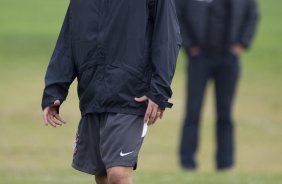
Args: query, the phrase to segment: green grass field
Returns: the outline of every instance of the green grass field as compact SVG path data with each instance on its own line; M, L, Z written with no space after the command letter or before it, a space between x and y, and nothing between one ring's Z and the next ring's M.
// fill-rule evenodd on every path
M174 94L172 101L175 105L173 109L167 111L164 119L150 129L139 158L139 168L135 173L136 184L255 184L277 184L282 183L282 83L282 51L281 47L282 39L281 9L282 1L274 0L260 0L260 8L262 12L262 19L256 41L251 52L245 54L242 58L242 73L240 87L238 91L235 111L237 151L237 165L233 172L217 173L214 169L214 125L213 90L211 85L208 91L203 115L201 145L198 157L200 166L199 171L191 173L182 172L179 168L177 155L178 143L185 103L185 76L186 58L181 54L178 63L177 71L173 86ZM37 184L52 183L61 184L74 183L87 184L94 183L93 177L82 173L77 172L70 167L72 156L72 144L80 116L76 91L76 83L72 85L68 99L62 107L61 113L68 122L66 126L54 129L43 125L40 106L45 70L52 52L68 4L68 0L27 0L23 1L13 0L0 0L0 128L0 184Z

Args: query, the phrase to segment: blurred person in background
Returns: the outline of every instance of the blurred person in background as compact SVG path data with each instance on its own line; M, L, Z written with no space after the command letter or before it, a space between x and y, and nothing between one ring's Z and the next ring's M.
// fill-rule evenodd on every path
M132 170L136 169L138 154L144 138L147 126L155 123L157 119L162 117L163 111L173 105L167 101L173 95L170 87L175 70L177 57L181 42L180 30L177 19L175 6L173 0L119 0L113 1L91 0L76 1L71 0L57 44L48 67L45 79L45 87L42 102L45 123L55 127L64 124L64 120L59 115L59 108L67 96L69 88L74 79L78 78L78 94L80 102L80 108L82 116L75 141L73 161L72 166L79 171L95 175L97 184L132 184Z
M187 92L188 94L186 112L180 146L180 159L181 165L184 170L193 170L197 168L197 163L195 159L198 146L199 121L205 89L209 80L213 80L215 87L217 121L216 122L216 140L217 144L216 155L216 164L218 170L231 169L234 163L234 133L232 113L233 101L237 86L240 71L239 60L240 56L244 50L250 47L253 36L254 36L258 19L258 13L256 0L176 0L177 9L183 41L183 46L186 53L189 57Z

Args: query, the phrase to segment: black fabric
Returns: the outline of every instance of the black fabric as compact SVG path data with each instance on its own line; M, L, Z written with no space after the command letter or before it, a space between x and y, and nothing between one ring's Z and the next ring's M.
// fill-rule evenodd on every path
M209 51L211 53L216 53L225 52L229 47L229 40L225 38L228 38L228 33L230 26L230 0L214 0L210 5L209 12L208 25L206 41L206 45L204 49Z
M234 162L234 135L232 113L233 102L240 71L239 62L238 57L231 54L225 54L215 57L210 57L205 54L194 57L190 57L188 72L188 79L187 90L188 94L187 107L186 106L187 112L184 122L180 148L180 153L181 163L184 168L196 168L197 164L195 158L198 147L199 131L199 125L200 117L204 95L207 84L210 79L214 81L215 87L216 105L217 111L216 134L217 145L216 158L218 168L227 168L232 166Z
M259 15L256 0L204 0L200 1L194 0L174 0L176 1L178 17L180 22L181 32L183 39L183 46L187 51L190 47L197 46L203 48L201 49L210 50L216 48L225 49L221 47L224 46L227 50L231 44L238 43L242 44L246 49L250 46L257 24ZM223 40L221 40L223 36L225 36Z
M82 115L94 112L115 112L144 115L146 108L146 103L141 103L135 102L134 98L146 95L150 96L161 108L165 108L173 106L167 101L173 95L170 86L174 75L177 57L181 42L180 30L178 24L174 0L87 0L81 1L75 0L71 0L64 23L46 74L45 81L45 86L42 103L43 109L57 99L64 101L68 93L69 86L76 77L78 81L78 94L80 102L80 108Z
M72 167L83 172L94 175L103 176L107 175L106 169L118 166L131 167L135 170L137 166L138 155L144 139L145 133L142 137L144 126L143 116L132 115L116 113L95 113L91 114L88 114L81 119L78 129L74 144L74 153Z

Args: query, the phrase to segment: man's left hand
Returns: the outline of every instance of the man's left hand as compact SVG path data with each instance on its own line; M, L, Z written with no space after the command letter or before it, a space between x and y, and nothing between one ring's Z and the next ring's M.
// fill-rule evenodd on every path
M160 108L159 107L156 103L151 100L146 96L144 96L137 98L136 96L135 100L138 102L144 102L148 101L148 104L146 112L144 117L144 121L146 124L147 122L149 126L150 125L154 124L157 120L159 118L161 119L163 116L164 110Z

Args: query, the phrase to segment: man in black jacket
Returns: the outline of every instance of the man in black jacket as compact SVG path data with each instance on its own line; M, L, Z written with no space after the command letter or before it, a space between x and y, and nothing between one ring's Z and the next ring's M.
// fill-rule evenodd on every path
M239 57L243 50L249 47L255 31L258 17L258 13L256 4L256 0L176 0L178 16L180 23L184 49L189 57L188 81L187 88L188 95L187 108L180 148L181 165L185 169L196 169L195 155L198 147L198 133L201 108L206 85L209 79L213 79L215 86L217 115L216 132L217 148L216 157L217 169L227 169L233 167L234 157L234 147L232 111L233 100L239 75Z
M45 123L53 126L62 125L65 121L58 115L60 105L67 97L69 86L76 77L78 81L78 94L80 102L80 108L82 116L75 141L74 157L72 166L76 169L96 176L97 183L118 183L126 184L131 183L132 170L136 168L138 155L146 130L146 126L155 123L158 117L162 117L163 111L173 105L167 101L173 95L170 87L175 70L177 56L180 46L181 38L173 0L71 0L62 28L59 38L46 73L42 107L44 114Z

